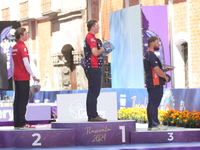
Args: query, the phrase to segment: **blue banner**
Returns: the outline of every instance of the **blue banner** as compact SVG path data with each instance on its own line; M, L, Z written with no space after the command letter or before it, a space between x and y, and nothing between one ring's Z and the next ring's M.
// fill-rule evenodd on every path
M162 100L159 108L163 110L169 110L169 109L181 111L187 110L190 111L196 110L200 112L200 102L198 98L199 96L200 98L200 89L164 89L164 92ZM146 108L148 101L148 94L146 89L145 88L141 89L131 88L105 88L101 89L101 92L116 92L117 94L117 108L119 109L123 107L127 108L128 107L133 107ZM83 93L87 93L87 90L70 90L66 91L41 91L35 94L30 100L31 103L49 103L47 102L54 103L56 100L56 95L59 94ZM12 98L13 96L13 91L5 91L2 93L2 97L8 97Z

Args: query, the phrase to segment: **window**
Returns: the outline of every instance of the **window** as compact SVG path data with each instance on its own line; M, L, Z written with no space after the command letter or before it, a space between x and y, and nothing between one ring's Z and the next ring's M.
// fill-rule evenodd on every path
M20 19L28 18L29 17L28 12L29 12L28 5L28 1L25 2L21 3L20 4Z
M185 77L185 87L188 88L189 88L189 82L188 67L188 46L187 42L183 42L185 43L181 44L182 48L183 57L184 63Z
M51 0L42 0L42 10L43 14L45 12L47 12L51 11Z
M5 21L9 21L10 19L10 12L9 8L4 8L6 9L2 9L2 20Z

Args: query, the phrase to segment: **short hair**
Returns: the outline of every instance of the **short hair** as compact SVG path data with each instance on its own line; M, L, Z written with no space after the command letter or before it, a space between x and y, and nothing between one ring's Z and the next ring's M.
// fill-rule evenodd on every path
M150 45L150 43L154 42L159 39L157 36L151 36L148 40L148 48Z
M94 23L98 23L97 22L96 20L89 20L87 24L88 32L92 29L90 28L96 24Z
M16 29L15 33L15 37L16 41L20 39L20 35L23 35L26 30L26 28L24 28L20 27Z

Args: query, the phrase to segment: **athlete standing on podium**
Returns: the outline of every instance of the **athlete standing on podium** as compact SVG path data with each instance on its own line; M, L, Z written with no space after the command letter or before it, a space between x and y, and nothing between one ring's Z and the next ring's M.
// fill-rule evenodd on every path
M167 128L161 125L158 119L158 108L160 104L163 94L163 82L160 81L165 80L166 84L169 80L169 78L164 72L168 71L172 71L173 69L168 68L163 70L162 67L161 61L159 59L155 54L155 52L159 50L160 46L159 42L159 38L155 36L153 36L148 39L148 49L145 53L144 58L145 81L148 93L148 104L147 108L148 124L148 130L167 130Z
M97 21L95 20L91 20L87 22L88 33L85 39L84 44L85 62L86 67L84 68L86 76L88 80L88 90L86 103L86 107L88 119L88 121L107 121L107 119L104 119L99 116L97 110L97 99L100 93L101 83L101 77L102 73L101 69L103 62L103 57L102 53L106 50L102 47L102 43L94 36L99 32L99 25Z
M14 71L13 78L15 82L15 94L13 107L14 117L14 127L17 128L35 128L28 124L28 123L25 118L26 108L26 107L28 103L30 86L29 87L30 74L35 82L36 81L40 82L40 79L36 78L36 77L32 71L30 65L29 53L27 48L24 42L27 41L28 37L28 33L25 28L22 28L20 27L16 29L15 33L15 37L17 42L14 46L13 48L12 55L14 63Z

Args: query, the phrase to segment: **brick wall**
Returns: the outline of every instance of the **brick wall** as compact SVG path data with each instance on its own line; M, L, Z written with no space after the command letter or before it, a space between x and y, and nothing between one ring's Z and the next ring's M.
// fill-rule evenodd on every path
M141 0L141 4L144 6L158 5L167 5L168 4L168 0Z
M32 31L31 36L32 37L30 37L32 41L32 46L31 44L32 48L32 53L35 54L36 54L36 26L35 21L32 21L31 24ZM29 30L29 32L30 32L30 31Z
M25 30L29 32L29 28L28 24L22 24L21 27L25 28L27 29ZM25 43L29 51L30 54L29 46L29 42L27 40Z
M185 1L187 0L175 0L173 5L174 7L174 33L176 34L180 32L186 32L187 34L187 3ZM182 2L177 2L180 1Z
M192 68L190 68L190 76L192 77L192 81L190 81L190 82L192 86L189 88L199 88L200 86L200 41L199 43L200 35L200 1L198 0L191 0L190 3L190 24L191 30L190 28L191 40L191 50L190 48L191 57L190 59L192 60L191 63Z
M102 38L104 39L108 39L110 38L109 29L110 31L109 26L109 22L110 18L109 17L109 13L114 11L119 10L123 8L123 1L121 0L101 0L101 26Z
M47 88L51 89L51 87L54 87L53 72L53 63L51 55L51 47L52 43L51 38L51 23L47 18L46 20L38 21L38 46L39 52L38 65L40 69L40 73L41 87L44 88L48 85L46 85L47 78L45 77L48 77L51 82L50 83L51 85L49 86L52 86Z
M139 0L129 0L129 5L131 6L138 5L139 4Z
M92 17L91 15L92 19L94 19L98 21L99 21L99 5L98 1L100 0L91 0L91 11Z

